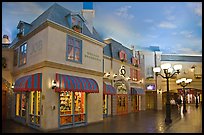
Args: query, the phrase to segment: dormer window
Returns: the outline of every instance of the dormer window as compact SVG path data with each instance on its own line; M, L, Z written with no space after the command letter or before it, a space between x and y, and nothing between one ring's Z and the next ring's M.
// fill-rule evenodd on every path
M24 28L23 23L24 22L20 21L17 27L18 31L17 36L18 38L22 38L24 34Z
M125 51L121 50L119 53L119 57L121 61L126 61L127 59L127 55Z
M71 27L74 31L82 33L82 19L76 15L75 16L71 16Z

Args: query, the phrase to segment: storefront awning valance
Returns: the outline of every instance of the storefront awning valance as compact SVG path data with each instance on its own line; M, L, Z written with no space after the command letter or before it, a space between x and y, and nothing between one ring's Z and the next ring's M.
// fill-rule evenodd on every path
M145 94L144 89L140 88L131 88L131 94L134 94L132 95L137 94Z
M59 74L57 72L56 76L57 88L55 88L55 90L56 92L65 91L83 92L95 93L99 93L99 88L97 83L94 79L81 77L73 76L69 75Z
M16 80L14 87L14 92L21 91L42 91L42 73L37 73L35 74L34 74L22 77Z
M117 91L116 90L113 86L105 83L103 83L103 94L112 95L116 94Z

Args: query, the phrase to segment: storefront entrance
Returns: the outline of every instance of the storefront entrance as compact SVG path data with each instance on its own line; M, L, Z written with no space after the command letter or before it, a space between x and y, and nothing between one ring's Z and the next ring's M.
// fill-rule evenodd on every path
M128 113L128 98L127 94L118 94L117 97L117 115L126 114Z

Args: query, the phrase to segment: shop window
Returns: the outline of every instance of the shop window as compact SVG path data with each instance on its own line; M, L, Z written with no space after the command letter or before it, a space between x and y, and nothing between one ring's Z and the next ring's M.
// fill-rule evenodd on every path
M67 56L67 60L73 61L75 62L82 63L82 41L73 37L69 36L67 36L67 53L66 51Z
M14 50L14 55L13 62L13 66L17 66L18 58L18 48Z
M19 59L19 66L26 64L27 60L27 43L24 44L20 46Z
M86 116L85 109L85 93L83 92L77 92L65 91L60 93L60 124L63 125L68 125L72 124L84 123L85 121Z
M27 111L26 106L26 102L27 104L26 98L26 94L24 93L17 93L16 96L16 116L17 116L21 117L26 118L26 109Z
M39 125L40 123L40 94L42 94L38 91L31 91L30 94L30 104L29 119L31 124Z

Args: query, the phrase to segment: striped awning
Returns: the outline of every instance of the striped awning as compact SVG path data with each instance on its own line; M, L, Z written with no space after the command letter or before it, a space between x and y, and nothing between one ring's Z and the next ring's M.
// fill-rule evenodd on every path
M34 74L22 77L16 80L14 87L14 92L23 91L42 91L42 73L37 73L35 74Z
M117 91L116 90L112 85L107 84L103 82L103 94L112 95L116 94Z
M131 88L131 94L135 95L136 94L145 94L144 89L140 88Z
M61 74L56 73L56 77L57 87L55 89L56 92L65 91L83 92L95 93L99 93L99 88L97 83L94 79L81 77L74 76Z

